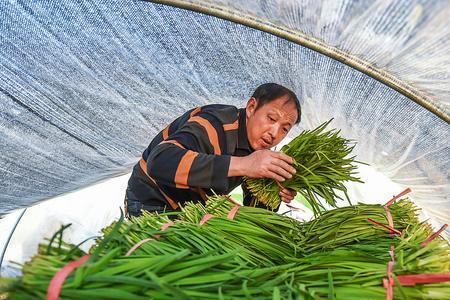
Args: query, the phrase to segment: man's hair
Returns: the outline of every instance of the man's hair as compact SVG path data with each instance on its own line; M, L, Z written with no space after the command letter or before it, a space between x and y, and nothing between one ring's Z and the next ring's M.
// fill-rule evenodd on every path
M295 125L299 123L301 118L301 107L298 99L295 93L289 89L285 87L275 83L266 83L259 86L254 92L252 96L257 100L257 105L255 109L256 110L268 103L269 103L277 99L286 95L288 96L288 102L294 102L296 106L298 115Z

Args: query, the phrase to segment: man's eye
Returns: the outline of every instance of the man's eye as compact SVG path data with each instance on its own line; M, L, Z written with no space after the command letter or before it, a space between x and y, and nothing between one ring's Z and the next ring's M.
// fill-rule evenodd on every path
M274 123L275 119L269 116L270 121L273 121Z

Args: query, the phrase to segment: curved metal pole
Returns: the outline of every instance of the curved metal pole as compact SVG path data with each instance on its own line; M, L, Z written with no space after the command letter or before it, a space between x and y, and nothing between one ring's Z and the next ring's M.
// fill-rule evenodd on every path
M1 274L1 267L3 262L4 256L8 247L10 241L12 237L14 232L26 211L28 209L26 208L25 207L18 217L5 243L4 247L0 256L0 276Z
M308 48L332 58L353 68L373 78L386 85L407 97L433 113L440 118L450 124L450 114L444 107L432 100L422 92L389 73L375 67L371 64L353 55L351 55L339 49L307 35L301 32L295 31L285 27L266 22L251 15L247 15L243 13L210 3L199 1L188 2L181 0L143 0L145 1L167 5L197 12L213 16L236 23L262 31L266 32L292 42Z

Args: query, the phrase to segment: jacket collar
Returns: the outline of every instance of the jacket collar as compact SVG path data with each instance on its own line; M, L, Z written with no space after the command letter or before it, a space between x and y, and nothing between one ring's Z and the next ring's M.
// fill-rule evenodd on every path
M238 137L237 148L243 150L245 150L249 152L253 152L255 150L251 148L251 147L248 140L247 130L246 121L246 112L245 108L241 108L240 110L239 108L239 122Z

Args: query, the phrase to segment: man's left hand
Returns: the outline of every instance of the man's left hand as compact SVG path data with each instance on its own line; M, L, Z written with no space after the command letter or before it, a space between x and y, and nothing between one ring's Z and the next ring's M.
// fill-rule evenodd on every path
M286 203L290 203L295 197L297 193L296 191L290 189L284 188L282 189L281 189L279 194L281 198L282 201Z

